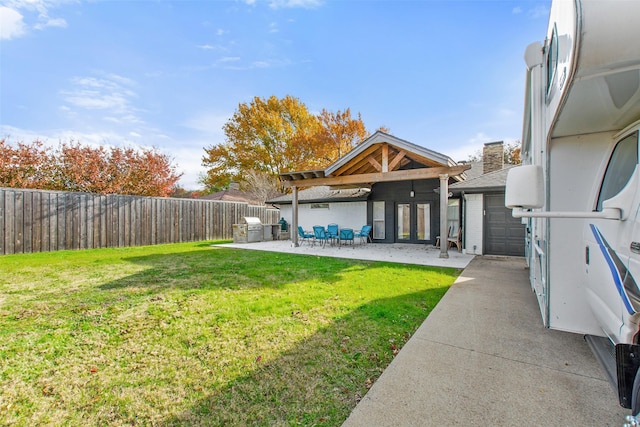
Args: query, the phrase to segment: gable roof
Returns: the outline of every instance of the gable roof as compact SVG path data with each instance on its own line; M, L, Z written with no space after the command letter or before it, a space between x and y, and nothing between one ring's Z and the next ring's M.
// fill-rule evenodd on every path
M323 170L296 171L280 173L280 177L286 187L296 184L300 186L327 185L369 185L375 182L397 180L423 179L437 177L439 173L449 173L456 180L464 180L464 171L469 166L461 166L447 156L425 148L377 130L373 135L365 140L348 153Z
M364 173L379 172L374 163L368 159L373 158L378 164L382 164L382 155L383 146L387 144L389 151L388 155L390 164L396 162L391 170L399 169L412 161L423 164L428 167L447 166L453 166L457 164L449 157L380 131L376 131L373 135L365 140L344 156L325 169L325 175L330 176L342 175L348 172Z
M480 192L490 190L503 190L506 184L506 180L509 169L516 165L506 165L503 169L480 175L474 178L469 179L449 185L449 190L456 192L460 191L471 192Z

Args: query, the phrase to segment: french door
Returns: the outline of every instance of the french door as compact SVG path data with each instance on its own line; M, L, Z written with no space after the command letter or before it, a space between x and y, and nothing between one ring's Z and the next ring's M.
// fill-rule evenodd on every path
M407 203L396 203L396 241L407 243L422 243L431 240L430 225L430 203L405 202Z

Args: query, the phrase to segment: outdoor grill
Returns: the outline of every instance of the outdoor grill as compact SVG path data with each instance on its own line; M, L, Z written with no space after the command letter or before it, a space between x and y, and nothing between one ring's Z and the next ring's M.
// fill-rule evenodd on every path
M263 227L259 217L243 217L240 224L233 224L233 237L235 243L246 243L263 241Z

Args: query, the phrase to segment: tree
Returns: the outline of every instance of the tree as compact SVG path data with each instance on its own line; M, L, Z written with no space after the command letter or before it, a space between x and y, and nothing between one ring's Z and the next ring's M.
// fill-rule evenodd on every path
M20 142L13 148L3 138L0 142L0 186L19 188L29 188L109 194L121 194L165 197L169 195L181 175L176 170L169 157L155 149L113 148L82 146L79 142L59 143L57 148L45 147L43 143L36 140L31 145Z
M521 145L520 141L516 141L513 143L507 144L504 151L504 161L506 164L517 165L522 164L521 153Z
M175 185L172 190L171 194L168 196L174 198L195 199L201 197L202 192L198 190L188 190L178 185Z
M274 177L282 172L301 168L308 169L316 167L318 162L313 149L313 138L320 125L318 119L307 110L306 106L297 99L289 96L282 99L272 96L266 100L256 97L248 104L240 104L233 116L223 127L226 138L225 143L205 148L206 155L202 159L203 166L209 168L203 182L207 187L226 186L232 181L242 181L242 175L247 171L252 170L264 172Z
M19 142L13 146L8 143L4 137L0 141L0 186L12 188L37 188L48 189L52 178L52 167L53 160L42 142L38 140L33 141L32 144L26 144Z
M322 126L319 130L316 136L317 140L317 155L322 156L324 160L323 166L327 166L347 153L369 136L364 124L359 113L357 119L352 119L350 109L348 108L343 112L332 113L324 109L321 112L318 117Z
M243 175L244 181L244 185L246 192L250 194L254 200L264 202L272 198L279 196L281 193L279 189L280 185L279 180L275 177L261 171L250 170Z
M272 96L266 100L256 97L248 104L240 104L233 116L223 127L226 138L226 142L205 148L205 155L202 160L202 165L208 168L207 173L201 181L208 189L227 187L230 181L246 182L245 176L248 171L260 172L277 179L282 172L323 168L351 149L368 135L359 114L357 119L352 119L349 109L334 114L324 110L317 116L310 113L302 102L288 95L281 99ZM279 183L279 191L284 190Z

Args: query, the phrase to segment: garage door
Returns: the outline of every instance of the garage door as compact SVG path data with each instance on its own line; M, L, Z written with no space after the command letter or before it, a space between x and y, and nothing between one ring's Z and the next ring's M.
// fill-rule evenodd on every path
M493 255L524 256L524 247L525 227L521 222L521 220L513 217L510 209L505 208L504 203L504 193L496 194L485 194L484 199L485 210L484 233L484 254Z

